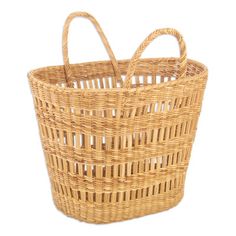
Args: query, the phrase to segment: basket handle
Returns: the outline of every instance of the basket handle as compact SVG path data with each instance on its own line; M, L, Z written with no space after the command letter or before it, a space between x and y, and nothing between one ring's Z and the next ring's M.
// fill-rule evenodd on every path
M186 73L187 63L186 48L185 43L182 36L181 35L177 30L169 28L165 28L161 29L158 29L153 32L143 41L134 54L129 64L126 76L126 79L124 83L124 87L126 88L130 88L131 84L131 79L134 74L137 64L143 52L150 43L159 36L162 35L170 35L174 36L177 40L179 45L180 52L179 65L179 70L178 77L179 79L184 77Z
M107 39L102 30L99 24L95 18L91 15L89 13L83 12L72 12L67 18L64 25L63 32L62 44L63 54L64 68L65 66L66 81L68 85L70 82L70 78L72 78L72 71L70 65L68 54L68 33L70 24L73 19L77 17L83 17L89 19L93 24L97 31L99 35L108 54L112 64L116 80L120 80L121 76L118 65L118 63L110 46Z

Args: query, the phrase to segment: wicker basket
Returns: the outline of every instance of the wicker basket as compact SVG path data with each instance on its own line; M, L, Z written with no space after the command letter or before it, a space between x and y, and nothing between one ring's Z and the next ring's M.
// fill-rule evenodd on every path
M86 222L105 223L124 220L166 210L176 205L183 198L185 178L194 139L204 91L207 79L207 68L201 63L191 60L187 60L185 44L180 34L175 29L163 29L157 30L150 34L138 48L131 60L125 60L117 61L97 21L89 13L78 12L70 14L65 23L63 35L63 48L64 66L52 66L33 70L28 75L33 97L42 143L51 184L52 194L56 207L67 215ZM91 62L73 65L69 63L67 43L69 24L74 17L84 17L89 19L95 26L105 46L110 57L110 61ZM172 35L178 40L180 51L180 58L168 58L140 59L142 52L156 37L164 34Z

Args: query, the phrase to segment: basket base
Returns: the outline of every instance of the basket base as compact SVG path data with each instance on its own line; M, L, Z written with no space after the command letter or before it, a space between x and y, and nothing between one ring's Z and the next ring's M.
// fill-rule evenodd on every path
M107 204L97 205L93 203L78 202L74 199L69 198L56 192L52 191L54 203L57 209L66 215L75 219L89 223L102 224L109 223L126 220L143 216L156 213L167 210L175 206L180 202L183 197L184 191L182 188L180 192L167 196L169 197L164 196L157 198L148 198L140 200L132 201L125 203Z

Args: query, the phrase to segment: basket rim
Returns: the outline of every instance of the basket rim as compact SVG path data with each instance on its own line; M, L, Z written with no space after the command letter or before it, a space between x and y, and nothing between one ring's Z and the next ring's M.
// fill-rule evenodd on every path
M178 80L169 81L157 84L150 84L135 88L127 88L123 87L115 88L104 88L102 89L98 88L88 89L77 88L63 87L56 86L55 84L51 84L47 82L43 81L35 76L36 73L38 73L43 70L50 70L57 69L60 67L64 67L64 65L59 65L42 67L29 71L27 75L28 79L36 81L39 84L50 89L66 92L87 92L91 93L106 92L132 92L145 90L153 88L153 87L158 88L173 86L184 82L189 82L190 80L194 80L200 77L202 78L203 77L208 75L208 68L203 64L202 63L192 59L187 59L187 63L194 64L201 68L202 70L201 72L195 75L191 76L186 76L182 79ZM180 58L174 57L166 57L164 58L146 58L140 59L140 62L146 62L155 60L158 61L162 61L177 60ZM72 64L70 64L74 66L79 65L83 65L85 66L91 64L103 64L110 63L110 60L104 60L100 61L94 61ZM118 60L118 63L125 63L130 62L130 59L125 59L121 60Z

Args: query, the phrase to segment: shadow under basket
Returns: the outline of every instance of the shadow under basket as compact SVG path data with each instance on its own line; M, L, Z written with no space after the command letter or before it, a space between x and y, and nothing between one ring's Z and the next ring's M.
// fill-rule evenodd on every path
M78 12L70 14L65 24L63 38L64 65L47 67L34 70L29 73L29 79L45 157L51 184L52 194L56 207L67 215L83 221L94 223L106 223L124 220L166 210L176 205L183 198L185 178L195 134L207 78L207 68L202 64L193 60L187 60L184 42L181 35L174 29L163 29L157 30L147 37L137 50L131 60L116 61L107 41L95 19L87 13ZM69 23L73 18L79 16L86 17L94 23L112 60L77 64L69 64L67 53L67 40ZM169 34L177 38L180 48L180 58L156 58L140 59L142 52L153 39L162 34Z

